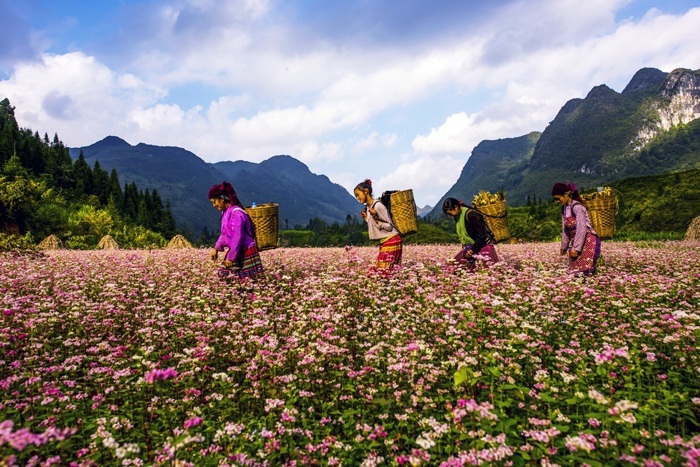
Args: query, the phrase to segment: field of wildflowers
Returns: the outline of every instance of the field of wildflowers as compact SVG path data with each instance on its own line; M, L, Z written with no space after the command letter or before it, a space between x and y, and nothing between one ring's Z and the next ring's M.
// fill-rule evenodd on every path
M366 276L377 248L280 249L262 252L268 278L248 288L218 281L208 250L100 251L58 251L39 256L0 255L0 465L425 465L591 465L697 466L700 457L700 249L696 242L618 243L604 243L599 275L585 279L568 276L557 244L498 245L500 264L472 275L455 273L449 259L459 250L456 246L407 246L404 251L404 266L390 279Z

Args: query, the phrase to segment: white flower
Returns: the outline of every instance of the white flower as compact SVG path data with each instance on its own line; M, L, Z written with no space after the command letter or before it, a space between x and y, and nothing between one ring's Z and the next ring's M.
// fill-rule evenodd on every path
M427 451L428 450L432 447L435 446L435 442L431 439L428 437L419 436L416 440L416 444L417 444L423 449Z

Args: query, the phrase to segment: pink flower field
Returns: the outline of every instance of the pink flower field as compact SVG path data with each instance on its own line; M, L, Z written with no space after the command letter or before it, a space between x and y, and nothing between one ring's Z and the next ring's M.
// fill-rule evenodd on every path
M267 278L253 285L240 286L219 281L208 250L98 251L59 251L37 256L0 256L0 465L121 466L137 465L217 466L238 465L479 465L698 466L700 451L700 244L687 242L605 243L598 275L584 279L569 276L555 243L496 246L502 262L471 275L455 271L450 260L458 246L406 246L403 267L389 279L365 274L377 254L377 248L279 249L262 252Z

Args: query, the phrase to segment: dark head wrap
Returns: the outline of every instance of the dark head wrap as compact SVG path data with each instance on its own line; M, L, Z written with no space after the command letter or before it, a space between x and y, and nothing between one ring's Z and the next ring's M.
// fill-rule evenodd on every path
M572 183L567 183L569 184L557 182L554 185L552 189L552 196L561 195L565 195L563 194L569 193L572 199L580 201L579 193L577 187Z
M564 183L556 182L558 183L555 183L552 189L552 196L563 195L567 193L568 192L572 191L569 185Z
M240 202L234 189L229 182L224 181L220 184L213 185L208 192L208 199L221 198L228 202L232 205L236 205L242 207L242 203Z

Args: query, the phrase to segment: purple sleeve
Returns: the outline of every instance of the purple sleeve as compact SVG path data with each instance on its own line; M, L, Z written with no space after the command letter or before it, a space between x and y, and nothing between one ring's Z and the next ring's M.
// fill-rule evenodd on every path
M587 213L586 208L582 205L577 203L575 206L572 206L572 212L576 209L575 219L576 217L576 233L573 242L572 249L582 253L584 247L585 239L587 232Z
M222 251L228 246L228 251L225 257L226 260L234 261L244 253L248 246L248 241L249 237L246 233L246 226L247 216L242 210L238 209L229 208L222 217L221 228L221 233L215 245L215 250Z

